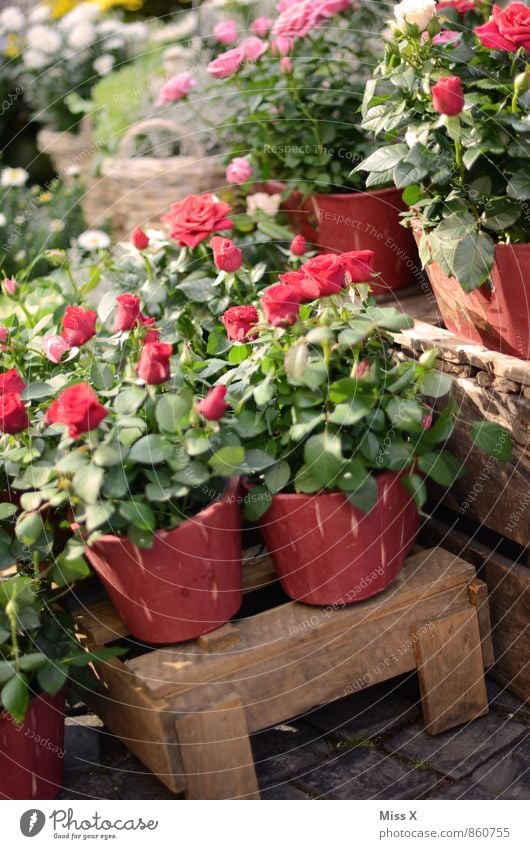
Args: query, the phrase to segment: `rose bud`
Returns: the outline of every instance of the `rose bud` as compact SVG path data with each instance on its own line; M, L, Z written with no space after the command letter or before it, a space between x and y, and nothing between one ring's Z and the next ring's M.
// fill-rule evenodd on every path
M166 82L159 91L157 105L161 106L176 102L186 97L196 85L196 82L189 72L183 72L178 74Z
M228 183L233 184L242 184L248 181L252 177L253 169L247 158L243 157L235 157L228 166L226 170L226 178Z
M251 24L251 32L255 35L261 38L265 37L271 28L273 24L273 20L267 17L262 16L255 19Z
M68 428L69 436L74 439L89 431L94 430L108 414L107 410L100 402L93 389L87 383L80 383L65 389L50 406L45 417L45 423L49 425L54 423L65 424Z
M462 88L461 81L458 76L448 76L440 78L436 84L432 86L431 90L433 107L439 114L450 116L455 116L461 113L464 107L464 94Z
M157 385L166 382L170 377L170 358L172 354L172 344L157 342L151 342L143 346L137 368L138 375L146 384L153 385Z
M9 336L9 332L8 328L2 325L0 325L0 344L4 345L8 340Z
M62 336L53 334L49 334L43 338L43 351L48 360L56 364L60 362L63 355L70 347L67 341Z
M343 263L349 279L349 283L369 282L374 272L372 266L373 262L374 252L370 250L358 250L343 253L340 257Z
M230 307L223 315L221 320L226 330L229 339L240 341L245 341L249 339L255 338L257 334L251 332L253 327L258 323L259 319L258 313L255 306L247 305Z
M141 314L140 305L140 298L129 293L125 293L116 297L117 305L117 310L114 327L115 332L131 330L140 319Z
M286 74L291 74L293 70L293 66L291 58L288 56L283 56L280 61L280 69L281 73Z
M29 425L29 415L19 394L15 392L8 392L0 396L0 432L7 434L16 434L26 429Z
M201 402L196 406L199 412L206 420L217 420L223 417L228 408L225 398L227 390L225 385L219 385L212 388Z
M233 43L238 39L237 22L233 19L227 19L215 25L213 31L214 35L221 44L228 45Z
M360 361L355 374L356 378L359 379L363 378L366 373L370 367L370 363L368 359L364 359Z
M230 239L218 236L214 236L210 244L212 248L214 256L214 263L219 270L230 272L234 272L240 268L242 263L242 252Z
M145 232L138 226L133 232L131 238L132 243L136 249L141 250L145 250L149 245L149 238Z
M261 298L261 304L265 312L267 320L271 325L283 327L294 324L298 318L301 296L291 285L279 283L265 291Z
M303 256L306 251L307 247L306 240L303 235L299 234L295 236L290 245L290 250L293 255L298 256Z
M80 307L72 306L68 306L66 309L62 319L62 325L63 329L61 335L71 347L78 347L84 344L92 338L96 332L95 326L97 318L97 313L93 310L86 310Z
M0 396L7 393L16 393L20 394L26 387L26 383L20 376L15 368L10 369L10 370L0 373Z
M421 423L421 427L423 430L427 430L431 428L433 421L433 416L430 410L423 415Z
M2 287L5 295L12 297L14 296L19 285L15 279L5 277L3 280Z

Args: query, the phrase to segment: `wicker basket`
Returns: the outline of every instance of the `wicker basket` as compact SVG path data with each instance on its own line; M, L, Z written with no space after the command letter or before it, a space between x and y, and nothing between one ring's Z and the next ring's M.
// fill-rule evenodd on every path
M135 123L122 138L116 157L105 158L101 164L99 177L92 178L84 200L85 215L90 226L97 227L109 222L116 238L127 237L136 226L159 225L159 219L171 204L182 199L189 194L214 191L226 184L224 170L219 161L219 156L208 156L199 140L189 134L188 129L169 120L155 118ZM180 142L180 155L161 158L133 155L136 137L160 130L172 133Z
M90 118L85 116L80 124L80 130L78 134L53 130L47 127L42 128L37 135L37 145L40 152L49 156L59 177L66 183L74 178L69 172L76 167L84 178L88 176L90 169L92 155L95 149L91 141L92 128Z

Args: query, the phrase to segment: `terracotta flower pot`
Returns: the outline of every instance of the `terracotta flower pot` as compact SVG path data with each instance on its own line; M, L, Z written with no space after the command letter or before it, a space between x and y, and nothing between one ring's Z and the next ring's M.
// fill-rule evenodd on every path
M225 495L173 530L156 532L152 549L141 549L132 544L128 538L108 535L100 537L92 546L86 548L87 557L102 581L117 610L125 622L131 635L149 643L173 643L191 639L215 629L230 619L239 609L242 598L241 567L241 541L239 483L231 480Z
M496 245L494 264L489 282L470 292L465 292L454 277L448 277L435 262L426 266L427 275L447 329L464 339L502 353L530 360L530 244ZM414 231L415 238L419 242L421 230L417 227Z
M341 491L313 495L297 494L281 494L273 497L271 506L261 521L262 532L285 592L293 599L316 605L342 605L363 600L386 589L398 574L419 530L419 516L413 500L403 487L399 474L385 472L377 477L378 500L368 515L353 507Z
M54 697L44 693L31 699L27 714L22 723L17 724L7 712L0 713L0 798L16 800L46 800L56 798L62 786L64 749L64 690Z
M414 240L409 231L400 224L400 213L407 208L401 199L401 192L393 187L382 190L339 194L315 194L304 200L300 194L294 192L281 207L287 214L294 231L300 232L323 251L341 253L346 251L367 249L374 251L374 270L380 274L378 281L372 284L374 292L379 294L409 286L417 279L420 266ZM265 187L269 193L281 193L285 188L285 183L270 180Z

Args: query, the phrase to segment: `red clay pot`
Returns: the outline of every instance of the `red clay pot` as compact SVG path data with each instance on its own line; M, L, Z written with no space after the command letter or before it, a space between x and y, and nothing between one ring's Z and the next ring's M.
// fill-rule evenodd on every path
M385 472L377 477L378 501L367 515L353 507L342 492L332 492L314 495L296 494L280 494L273 497L271 506L261 521L262 532L285 592L293 599L316 605L342 605L360 601L385 590L398 574L419 530L419 516L413 500L403 487L399 474Z
M22 723L18 724L5 712L0 714L0 798L16 800L48 800L56 798L62 786L64 749L64 690L55 696L41 694L31 699L27 714Z
M447 329L466 340L505 354L530 360L530 244L503 245L495 246L495 258L490 281L472 292L465 292L454 277L448 277L435 262L426 266L427 275ZM418 242L422 231L415 228L414 234Z
M173 530L156 532L152 549L141 549L133 545L127 537L102 536L91 546L86 548L87 557L102 581L117 610L125 622L131 635L147 643L172 643L192 639L217 628L231 618L239 609L242 599L240 506L238 497L239 483L232 480L224 496Z
M372 285L374 293L379 294L409 286L415 281L420 266L414 240L409 231L401 225L399 214L407 208L401 198L401 192L393 187L382 190L339 194L315 194L303 200L301 194L293 193L281 206L287 214L292 228L295 232L300 232L323 251L339 253L366 249L374 251L374 269L380 276ZM279 193L285 189L285 183L270 180L265 187L269 193Z

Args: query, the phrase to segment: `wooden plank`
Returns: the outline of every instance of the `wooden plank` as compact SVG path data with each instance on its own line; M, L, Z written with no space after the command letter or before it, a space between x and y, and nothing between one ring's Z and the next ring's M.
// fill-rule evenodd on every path
M499 377L514 381L522 386L530 387L530 362L489 350L481 346L463 340L446 330L421 321L416 321L413 328L404 330L395 336L402 348L418 352L437 346L442 352L445 359L458 363L466 363Z
M233 693L203 711L176 717L175 724L186 776L186 796L190 799L220 800L229 799L260 799L252 751L248 735L244 710L237 694Z
M206 634L200 636L197 640L197 644L203 650L212 653L226 650L226 649L239 643L240 634L237 628L230 623L226 624Z
M328 616L322 616L321 609L293 602L264 612L237 623L240 634L240 643L234 650L225 652L220 656L213 656L201 651L195 643L185 643L132 659L128 666L142 678L146 686L155 698L167 696L244 668L255 662L256 658L265 659L280 656L291 646L294 636L306 646L319 641L324 634L330 639L339 634L403 609L407 609L419 600L468 583L475 575L473 567L442 549L434 551L424 551L409 558L398 578L387 591L360 604L338 609L324 608ZM307 627L313 618L314 625Z
M494 654L491 633L491 625L488 598L488 592L487 587L482 581L474 581L468 585L468 593L471 604L476 608L481 639L483 660L484 666L487 668L493 665L494 661Z
M413 630L414 646L417 661L425 729L430 734L435 735L489 712L485 682L481 643L476 610L471 606L466 609L454 612L432 621L429 628L423 623Z

